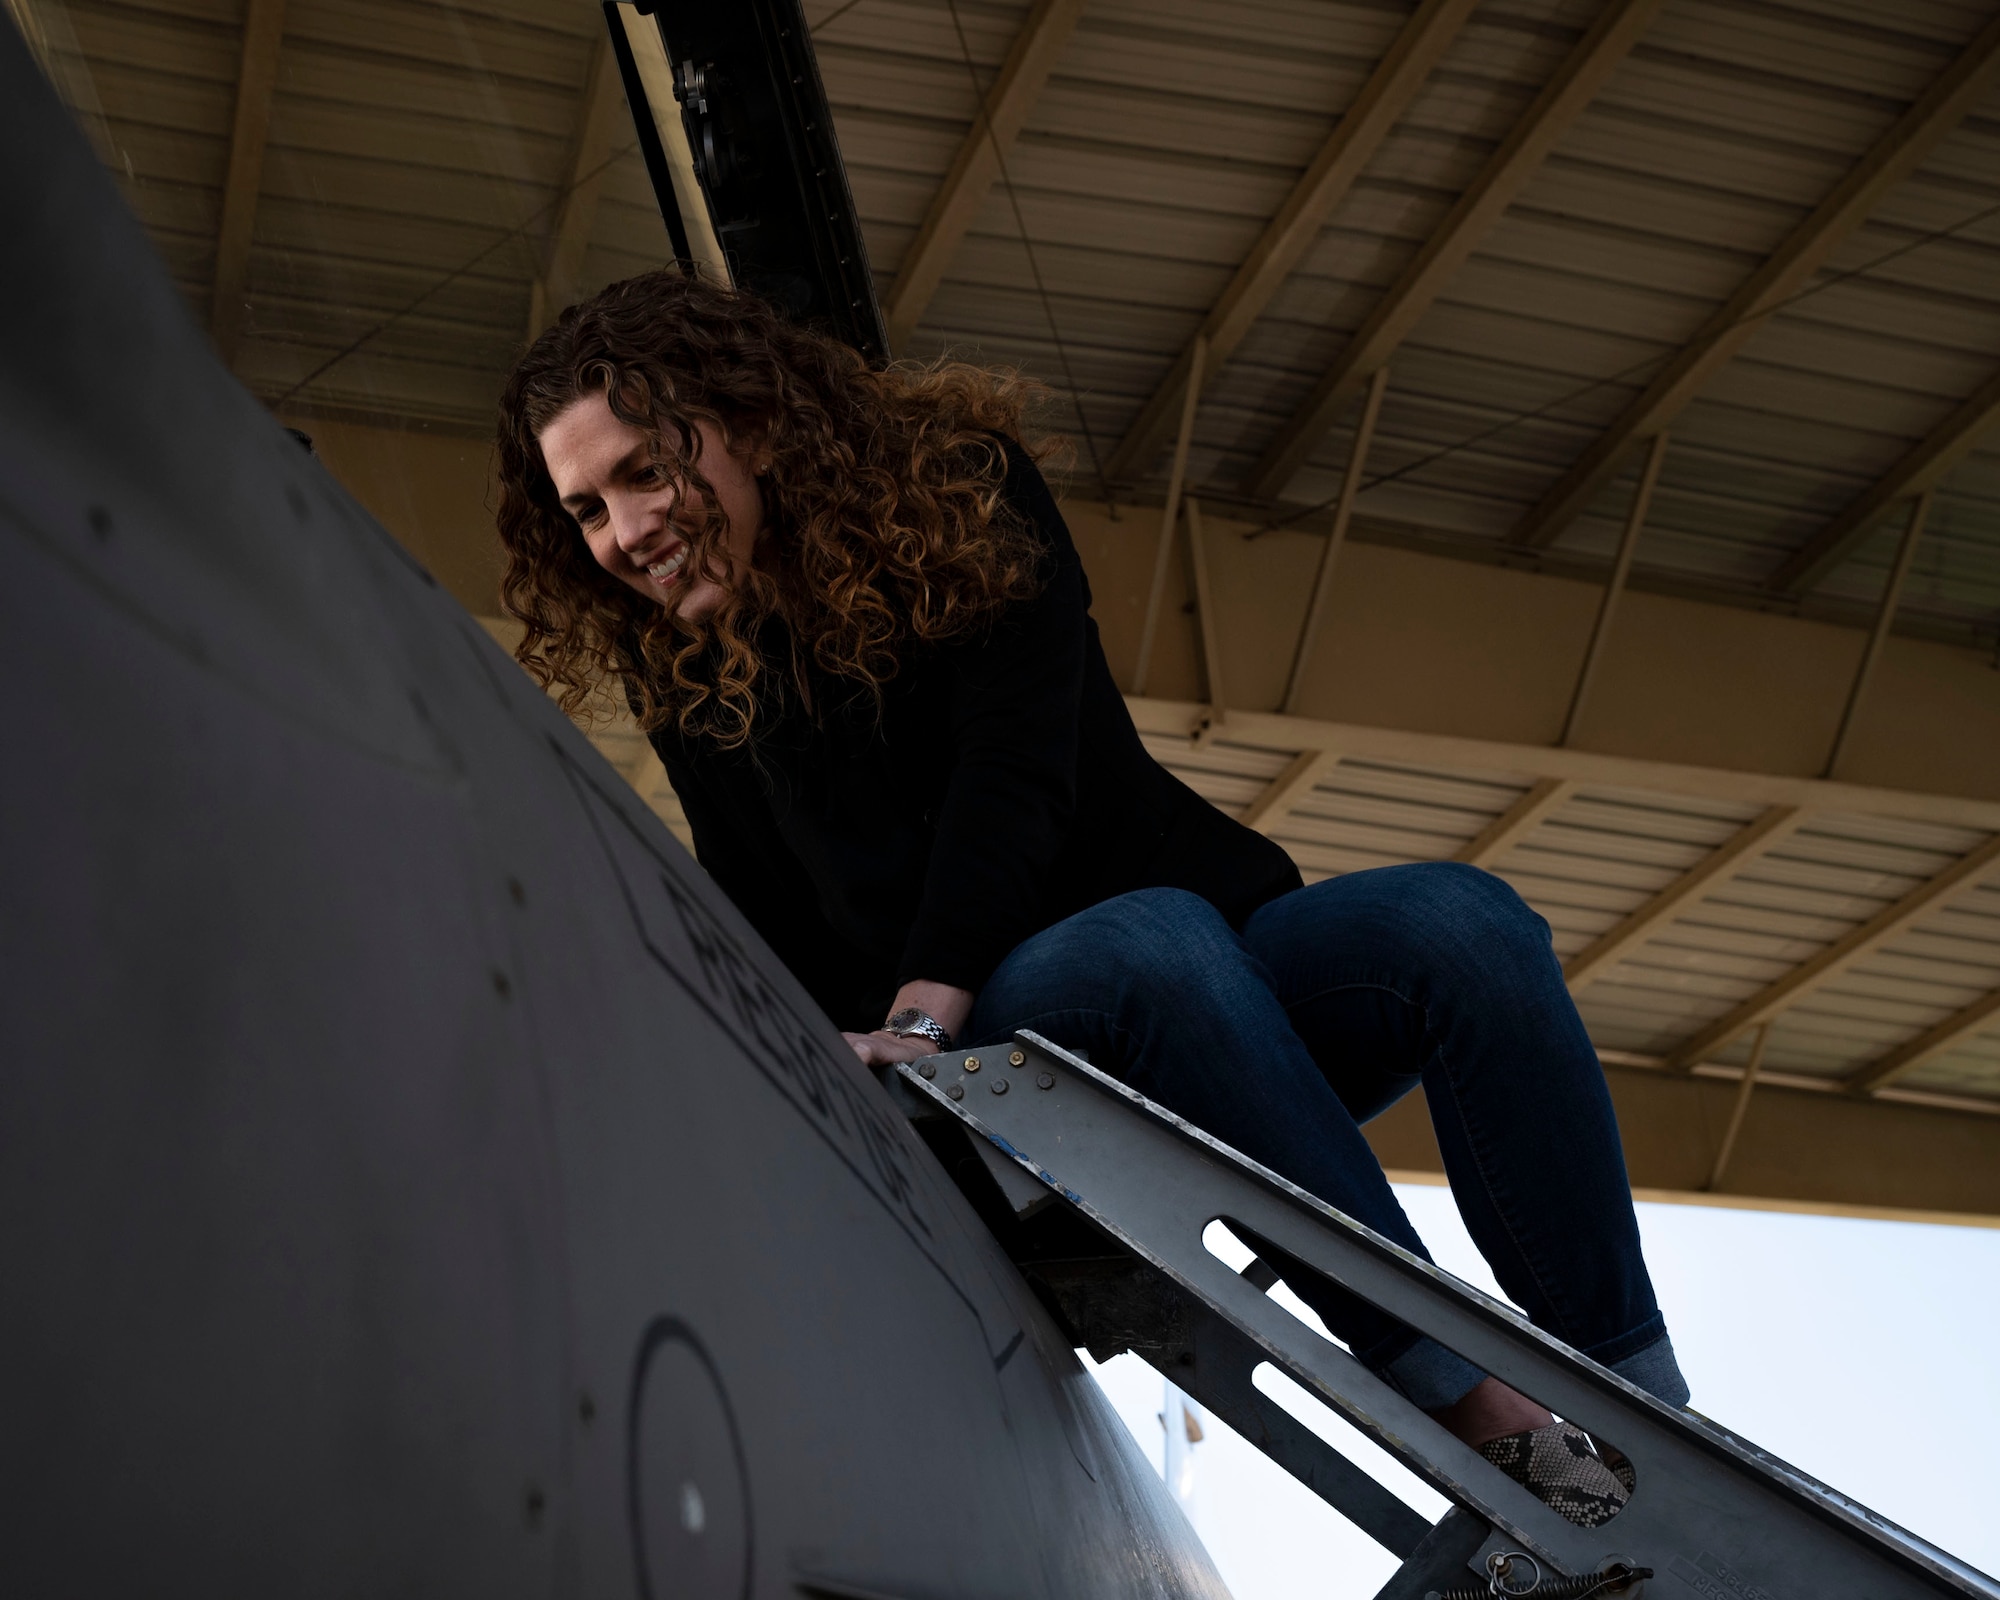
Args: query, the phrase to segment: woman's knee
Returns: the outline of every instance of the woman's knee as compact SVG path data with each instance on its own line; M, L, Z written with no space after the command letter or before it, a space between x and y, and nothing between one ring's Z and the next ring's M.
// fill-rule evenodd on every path
M1549 927L1512 886L1496 874L1463 862L1427 862L1396 870L1408 872L1420 886L1416 898L1429 916L1465 927L1475 927L1490 935L1542 945L1549 940Z
M1011 953L989 981L988 990L1039 1008L1084 1006L1113 1011L1134 1004L1147 1008L1178 996L1191 1001L1242 958L1241 945L1220 912L1199 896L1179 889L1152 888L1121 895L1079 912L1030 939Z
M1428 862L1380 869L1345 880L1365 893L1373 936L1380 939L1382 954L1400 963L1476 975L1540 970L1553 960L1548 923L1504 880L1480 868L1457 862Z

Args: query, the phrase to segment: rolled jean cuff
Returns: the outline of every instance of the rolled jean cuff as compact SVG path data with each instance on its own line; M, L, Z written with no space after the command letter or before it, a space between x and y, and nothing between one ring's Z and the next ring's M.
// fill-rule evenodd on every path
M1606 1363L1613 1372L1670 1406L1685 1407L1691 1397L1691 1392L1680 1369L1669 1337L1663 1332L1656 1340L1637 1351L1618 1360Z
M1376 1370L1421 1410L1436 1411L1456 1403L1487 1377L1485 1372L1427 1336L1419 1338L1403 1352Z
M1429 1337L1420 1337L1405 1350L1376 1369L1420 1409L1434 1412L1459 1401L1488 1374ZM1692 1395L1678 1364L1671 1342L1663 1326L1657 1336L1641 1348L1603 1364L1629 1382L1670 1406L1684 1407Z

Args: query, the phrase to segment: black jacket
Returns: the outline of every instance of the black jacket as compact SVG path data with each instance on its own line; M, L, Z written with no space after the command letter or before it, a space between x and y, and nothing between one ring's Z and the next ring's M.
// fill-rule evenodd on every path
M1008 608L988 633L911 652L879 703L849 686L820 686L818 713L762 700L752 748L728 753L668 731L651 736L688 818L702 864L840 1027L863 1032L879 1026L899 985L919 978L977 991L1015 945L1076 911L1138 887L1175 886L1203 895L1237 926L1258 906L1302 883L1282 848L1225 817L1148 756L1104 660L1081 562L1054 499L1032 460L1010 445L1006 498L1045 544L1045 585L1036 597Z

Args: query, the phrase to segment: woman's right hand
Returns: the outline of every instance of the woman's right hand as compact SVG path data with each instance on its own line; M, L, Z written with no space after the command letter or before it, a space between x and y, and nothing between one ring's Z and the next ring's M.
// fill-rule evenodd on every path
M872 1067L912 1061L937 1052L931 1041L918 1037L907 1037L879 1032L865 1034L844 1032L843 1036L863 1063Z

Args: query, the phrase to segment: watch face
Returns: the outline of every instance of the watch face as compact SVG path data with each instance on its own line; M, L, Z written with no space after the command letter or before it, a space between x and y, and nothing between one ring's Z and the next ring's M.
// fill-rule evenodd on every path
M912 1008L895 1013L884 1023L884 1030L908 1037L921 1037L942 1048L948 1047L949 1037L940 1023L919 1010Z

